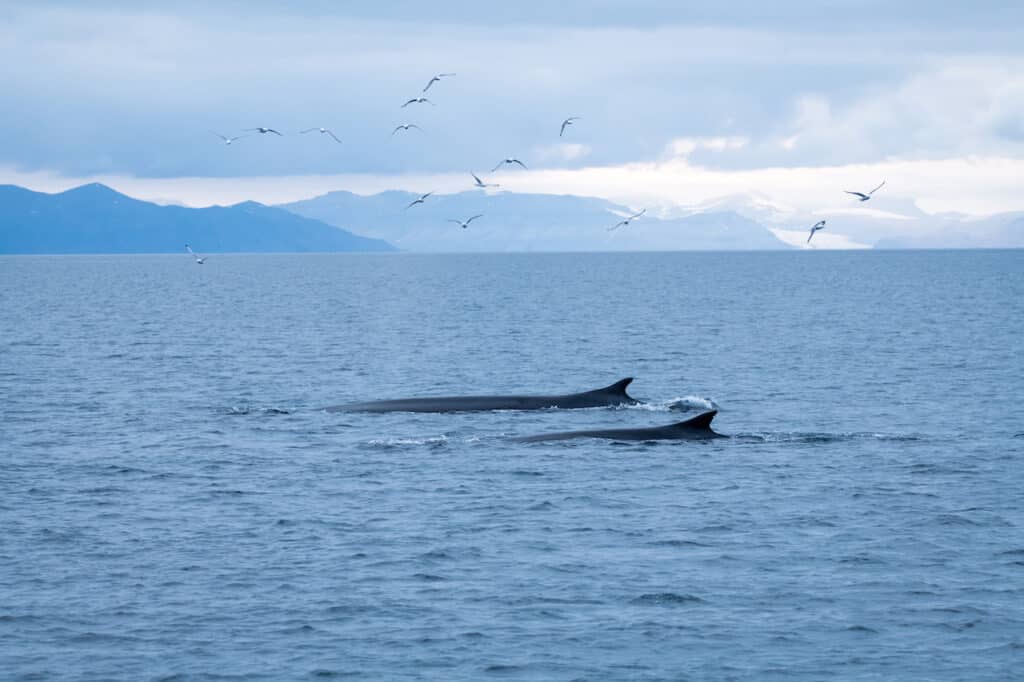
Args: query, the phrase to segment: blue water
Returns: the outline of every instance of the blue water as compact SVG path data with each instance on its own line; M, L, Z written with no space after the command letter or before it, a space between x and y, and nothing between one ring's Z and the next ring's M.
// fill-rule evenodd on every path
M433 256L216 255L200 268L185 256L0 258L0 677L7 679L447 679L639 680L682 679L1009 679L1019 676L1024 654L1024 252L930 252ZM575 391L601 386L635 375L631 393L647 404L629 408L451 415L326 413L322 407L347 401L435 394ZM706 443L511 442L510 436L586 428L670 423L718 404L717 431L739 437Z

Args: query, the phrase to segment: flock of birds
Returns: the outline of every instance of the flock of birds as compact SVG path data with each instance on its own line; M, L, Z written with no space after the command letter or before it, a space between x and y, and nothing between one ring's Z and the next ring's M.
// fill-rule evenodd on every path
M431 77L418 96L408 99L399 107L403 109L412 105L423 104L436 105L424 95L435 84L446 78L456 77L456 73L440 73ZM280 131L269 127L256 127L242 130L245 134L234 136L227 136L211 131L212 134L221 139L228 147L238 140L253 135L283 135ZM297 132L303 134L317 132L321 135L328 135L336 144L342 144L341 140L332 130L322 127L312 127ZM520 159L510 157L499 161L490 172L494 173L504 166L519 166L525 170L529 169ZM613 231L626 226L646 213L646 208L627 217L607 229ZM886 184L883 182L867 193L845 190L846 193L857 197L860 202L865 202L871 199L873 194ZM396 126L391 133L392 138L396 133L414 130L424 132L422 128L414 123L407 122ZM559 138L564 137L567 128L583 118L579 116L569 116L560 123ZM474 173L470 172L476 188L483 189L501 186L496 183L486 182ZM477 214L465 220L449 219L448 222L454 223L466 230L475 219L482 218L484 214ZM815 234L826 227L826 220L821 220L814 224L810 229L806 244L810 244ZM405 207L405 211L423 203L436 192L431 191L421 195ZM207 258L198 255L186 244L186 251L194 257L196 263L202 265Z

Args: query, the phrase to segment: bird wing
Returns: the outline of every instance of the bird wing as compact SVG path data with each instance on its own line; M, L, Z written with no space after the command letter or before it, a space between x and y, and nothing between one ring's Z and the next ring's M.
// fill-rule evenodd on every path
M483 214L479 214L471 217L467 220L465 222L467 225L476 219L483 216Z
M300 134L305 134L314 131L319 130L319 128L311 128L300 131Z
M478 186L484 186L485 184L480 179L480 178L473 173L471 171L471 176L474 178L475 182Z
M269 129L268 127L267 131L275 134L279 136L284 136L280 132L274 129Z
M391 134L392 136L400 130L404 128L403 127L402 125L399 125L395 127Z
M414 103L418 100L414 98L407 101L403 104L402 104L400 108L404 108L409 105L409 104Z
M193 250L191 249L190 245L186 244L185 247L188 253L194 256L195 256L195 254Z
M461 225L463 224L462 221L461 221L454 219L447 219L447 222L454 223Z
M608 227L608 231L612 231L624 225L628 225L628 221L624 220L609 228Z
M872 195L872 194L883 186L885 185L885 181L883 179L883 182L875 188L871 190L868 194L868 195Z
M326 130L326 133L332 137L336 142L340 144L341 140L330 130Z
M408 127L410 128L414 128L423 132L423 129L421 128L417 125L413 124L409 124Z
M868 199L867 195L864 194L860 192L850 191L843 191L846 193L857 196L863 199Z
M432 195L434 192L435 191L431 191L421 196L421 200L425 199Z
M422 199L416 199L406 206L406 209L410 208L415 205L419 203L423 203Z
M423 88L422 92L424 92L424 93L430 88L433 83L438 81L441 79L440 78L436 76L431 78L427 85Z
M492 172L494 172L498 170L505 162L506 161L500 161L492 170Z
M560 136L561 138L567 125L569 125L569 121L568 119L564 121L561 123Z
M633 215L628 218L630 221L637 218L642 216L646 211L646 208L640 211L640 212Z
M527 169L527 167L520 160L516 159L512 159L510 163L515 163L521 166L522 168Z
M212 131L208 131L210 132L223 141L228 141L226 140L230 139L218 133Z

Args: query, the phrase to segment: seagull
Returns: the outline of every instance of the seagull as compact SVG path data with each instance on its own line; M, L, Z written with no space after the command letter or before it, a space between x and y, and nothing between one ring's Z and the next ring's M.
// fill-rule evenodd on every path
M811 227L809 236L806 243L809 244L811 240L816 232L825 228L826 222L825 220L821 220Z
M400 108L404 108L410 104L419 103L428 103L433 106L437 106L427 98L420 96L422 97L414 98L410 99L403 104Z
M476 188L499 187L501 186L496 183L486 183L481 180L478 176L471 172L471 175L474 179Z
M884 180L882 183L872 190L866 194L860 192L848 191L844 191L846 193L857 196L862 203L869 200L875 191L876 191L886 184Z
M415 205L424 203L425 199L432 195L433 191L427 193L422 195L407 206L406 209L410 208Z
M260 127L256 127L258 128L246 129L244 130L249 131L254 131L260 133L260 134L273 133L279 136L282 136L282 134L274 129L270 128Z
M516 164L520 165L524 170L528 168L520 160L512 158L506 158L497 164L492 171L493 172L497 171L502 165L506 164L510 165L512 164Z
M419 126L409 123L397 125L391 134L392 136L400 130L407 131L412 128L425 132Z
M450 219L446 222L452 222L457 224L464 229L466 229L472 221L478 218L483 216L483 214L479 214L471 217L465 221L461 221L453 219Z
M581 117L577 117L573 116L575 117L570 117L564 120L561 125L560 133L560 137L562 137L564 133L565 127L573 125L574 121L582 119Z
M624 219L618 223L614 226L607 229L610 231L614 230L622 226L628 226L632 220L636 219L640 217L646 212L646 208L639 212Z
M300 134L305 134L310 132L317 131L322 134L326 134L333 138L336 142L340 144L341 142L331 130L321 127L317 128L315 127L300 131Z
M452 77L456 75L455 73L441 73L433 76L421 92L425 92L431 87L433 83L438 82L444 77Z
M228 137L212 131L209 131L213 134L221 139L226 145L230 146L233 142L237 140L249 136L247 135L243 135L232 137Z
M194 257L196 264L201 265L205 263L206 257L201 257L194 253L194 252L188 244L186 243L185 248L189 254L190 254Z

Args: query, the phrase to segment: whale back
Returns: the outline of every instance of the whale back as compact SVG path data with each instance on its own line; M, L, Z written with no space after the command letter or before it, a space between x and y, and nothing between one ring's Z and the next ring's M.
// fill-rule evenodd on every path
M670 428L675 429L681 429L701 431L711 431L711 425L713 420L717 414L717 410L710 410L687 420L681 421L671 425Z
M557 407L591 407L626 404L638 404L637 400L628 395L626 389L633 382L633 377L626 377L606 387L581 393L564 396L558 399Z

